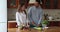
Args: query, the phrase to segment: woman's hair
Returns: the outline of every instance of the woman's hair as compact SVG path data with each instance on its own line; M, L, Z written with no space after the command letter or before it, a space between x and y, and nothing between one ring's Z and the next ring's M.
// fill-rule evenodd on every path
M20 4L18 7L18 12L22 11L21 10L21 8L26 4Z
M20 4L18 7L18 12L21 12L21 8L26 5L24 4ZM27 14L25 10L24 12L26 14Z

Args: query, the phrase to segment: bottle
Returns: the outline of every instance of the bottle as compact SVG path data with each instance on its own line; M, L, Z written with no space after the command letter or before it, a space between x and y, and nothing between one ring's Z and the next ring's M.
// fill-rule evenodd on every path
M48 14L44 14L44 20L48 20Z

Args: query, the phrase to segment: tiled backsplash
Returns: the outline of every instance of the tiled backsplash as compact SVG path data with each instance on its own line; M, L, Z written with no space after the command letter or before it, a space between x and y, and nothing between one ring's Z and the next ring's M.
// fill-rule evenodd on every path
M15 19L15 16L17 9L13 8L15 9L11 8L9 9L8 10L8 14L7 12L8 16L8 20Z
M55 18L56 20L56 18L60 18L60 9L44 9L44 13L49 15Z
M60 19L60 9L43 9L43 11L44 13L49 15L55 18L59 17ZM8 19L15 19L15 16L17 9L13 8L9 8L11 9L8 9Z

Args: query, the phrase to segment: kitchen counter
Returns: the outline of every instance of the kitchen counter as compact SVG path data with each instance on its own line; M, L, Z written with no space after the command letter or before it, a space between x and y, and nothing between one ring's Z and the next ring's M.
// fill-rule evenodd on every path
M42 32L39 30L31 29L31 31L29 30L20 30L18 31L17 28L8 28L8 32L17 32L17 31L20 32ZM43 30L43 32L60 32L60 27L50 27L48 28Z
M13 21L8 21L8 23L11 22L17 22L15 20Z
M60 19L56 19L54 20L47 20L50 21L60 21Z
M60 32L60 27L50 27L46 29L44 29L44 32Z
M19 30L16 28L8 28L8 32L41 32L40 30L32 29L31 27L31 30L27 29L23 30Z

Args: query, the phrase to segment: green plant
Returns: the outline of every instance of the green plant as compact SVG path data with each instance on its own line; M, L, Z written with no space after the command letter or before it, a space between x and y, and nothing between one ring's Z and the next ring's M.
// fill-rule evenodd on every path
M47 26L48 22L47 20L43 20L42 23L42 24L46 24Z

